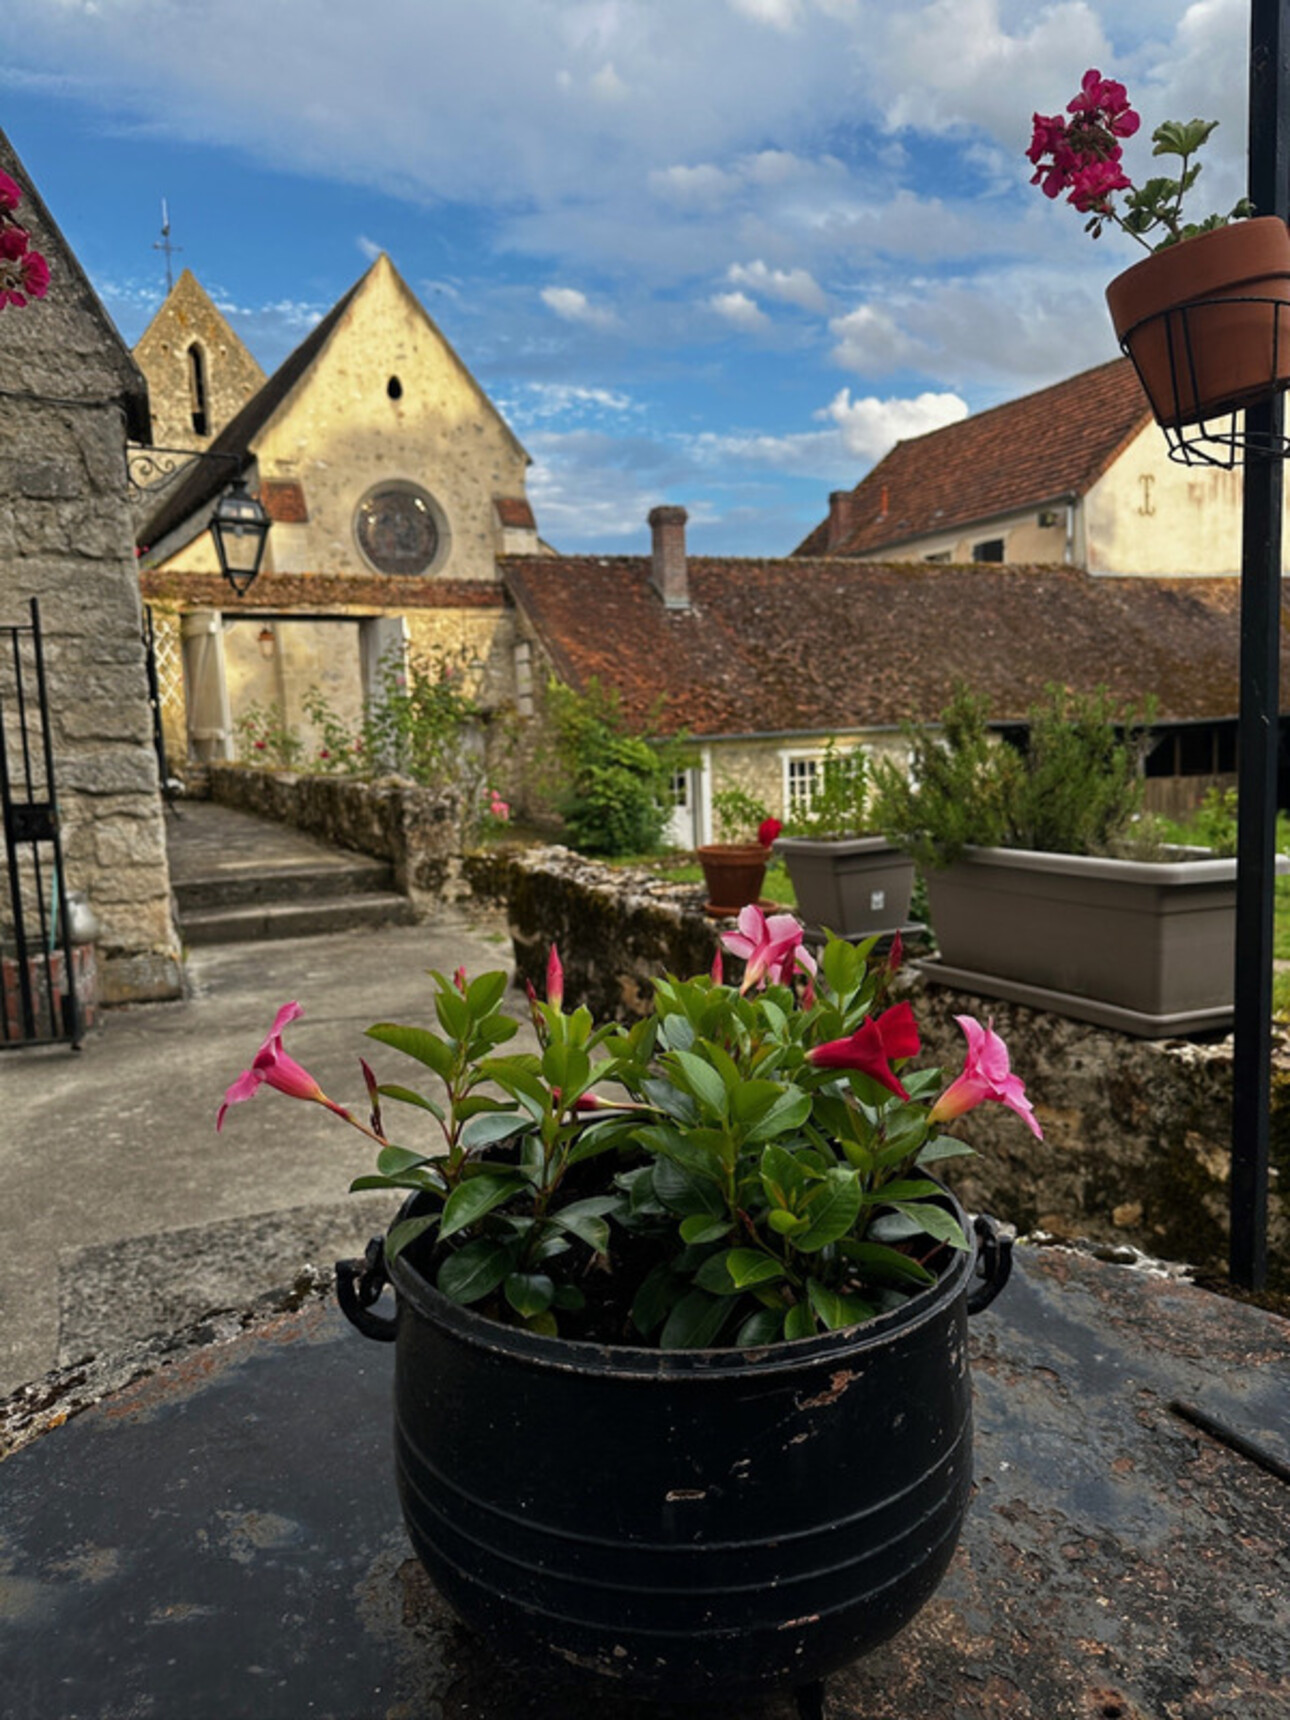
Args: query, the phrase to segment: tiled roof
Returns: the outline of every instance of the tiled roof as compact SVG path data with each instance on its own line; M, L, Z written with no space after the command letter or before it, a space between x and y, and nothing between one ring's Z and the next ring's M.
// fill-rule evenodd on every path
M262 571L239 605L251 613L268 607L278 612L316 613L353 606L362 610L455 609L502 608L507 600L502 585L490 580L400 578L375 574L278 573ZM144 600L181 603L188 607L209 607L235 613L229 587L219 573L192 573L163 568L140 570L140 587Z
M989 697L996 718L1021 718L1051 682L1088 691L1105 684L1122 702L1157 695L1160 720L1211 719L1238 711L1238 580L1215 578L1106 578L1063 567L894 565L837 558L758 560L690 557L691 609L669 612L648 582L649 558L501 557L498 569L563 679L583 688L593 676L620 693L626 715L640 724L655 710L659 729L709 735L875 728L939 716L959 679ZM1283 709L1290 694L1290 644L1283 644Z
M493 500L499 522L506 528L536 530L536 522L530 505L527 499L522 497L498 497Z
M847 555L874 554L923 536L987 520L1012 511L1084 494L1151 415L1130 360L1121 358L928 434L900 442L852 491L850 534L830 553ZM814 556L828 551L827 518L792 553Z

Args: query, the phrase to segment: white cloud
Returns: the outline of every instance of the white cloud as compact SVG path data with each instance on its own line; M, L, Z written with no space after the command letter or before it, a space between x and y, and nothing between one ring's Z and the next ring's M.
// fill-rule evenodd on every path
M756 22L768 25L780 31L789 31L797 25L801 18L803 9L801 0L727 0L732 10Z
M839 427L847 451L858 458L878 460L899 441L920 435L961 420L969 414L966 402L953 393L924 393L912 398L879 399L871 396L852 401L849 388L843 388L817 416L830 419Z
M835 364L858 373L880 375L925 362L931 356L928 347L901 328L890 313L870 305L861 305L854 310L830 321L829 328L838 341L830 356Z
M762 332L772 326L771 319L753 300L741 291L713 294L707 302L716 313L741 331L752 333Z
M810 273L803 268L775 269L768 267L764 261L758 260L748 264L734 264L727 270L727 279L736 286L746 286L766 296L797 305L804 310L822 312L827 308L827 297Z
M374 261L381 255L384 248L375 241L365 235L359 235L356 241L357 247L361 254L370 262Z
M629 395L621 390L564 383L530 382L519 395L508 399L498 396L498 403L507 416L519 422L557 418L618 417L641 410Z
M594 73L589 82L589 87L594 97L601 102L617 102L626 99L629 92L628 87L618 74L612 62L607 62Z
M652 171L649 177L650 188L663 198L684 205L700 205L713 204L733 194L739 183L737 177L709 163L696 166L674 165L665 169Z
M613 312L606 308L593 305L584 293L577 289L561 287L548 287L543 289L540 296L547 307L563 320L596 328L606 329L614 326L617 320Z

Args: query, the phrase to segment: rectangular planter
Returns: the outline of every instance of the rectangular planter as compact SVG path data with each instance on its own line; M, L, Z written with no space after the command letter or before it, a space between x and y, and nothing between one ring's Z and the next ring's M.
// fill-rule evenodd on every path
M797 897L799 915L811 928L826 928L846 938L865 937L902 928L908 922L913 878L913 862L880 835L834 839L778 838L774 849L784 860Z
M920 964L925 975L945 983L1149 1038L1230 1026L1234 1007L1236 859L1201 858L1151 863L992 848L969 848L955 865L927 873L928 902L941 959ZM1290 861L1278 857L1278 871L1290 869Z

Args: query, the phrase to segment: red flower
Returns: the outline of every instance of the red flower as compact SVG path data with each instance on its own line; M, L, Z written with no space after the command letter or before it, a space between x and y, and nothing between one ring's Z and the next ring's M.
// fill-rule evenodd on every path
M867 1017L851 1036L815 1047L807 1053L807 1061L817 1068L855 1069L878 1081L901 1099L908 1099L909 1095L890 1066L891 1059L902 1059L918 1055L920 1040L909 1001L903 1001L875 1017Z
M782 832L783 826L779 819L772 817L767 817L758 827L757 838L760 845L769 849Z
M248 1069L242 1072L228 1089L217 1114L216 1129L221 1130L229 1105L251 1098L263 1083L291 1096L320 1103L341 1115L347 1115L343 1108L328 1098L311 1075L284 1052L281 1035L283 1028L302 1013L300 1004L290 1001L279 1010L269 1032Z
M22 198L22 191L18 184L0 170L0 209L10 211L15 210Z

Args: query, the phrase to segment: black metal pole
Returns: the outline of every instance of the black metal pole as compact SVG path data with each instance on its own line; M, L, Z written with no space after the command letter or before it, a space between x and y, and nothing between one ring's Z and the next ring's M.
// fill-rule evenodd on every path
M1283 426L1283 398L1279 395L1246 413L1247 446L1244 482L1240 643L1239 807L1234 1069L1229 1266L1234 1283L1257 1290L1266 1283L1271 1051L1271 1002L1279 723L1283 465L1278 449ZM1288 217L1290 205L1290 0L1251 0L1248 193L1257 214Z

